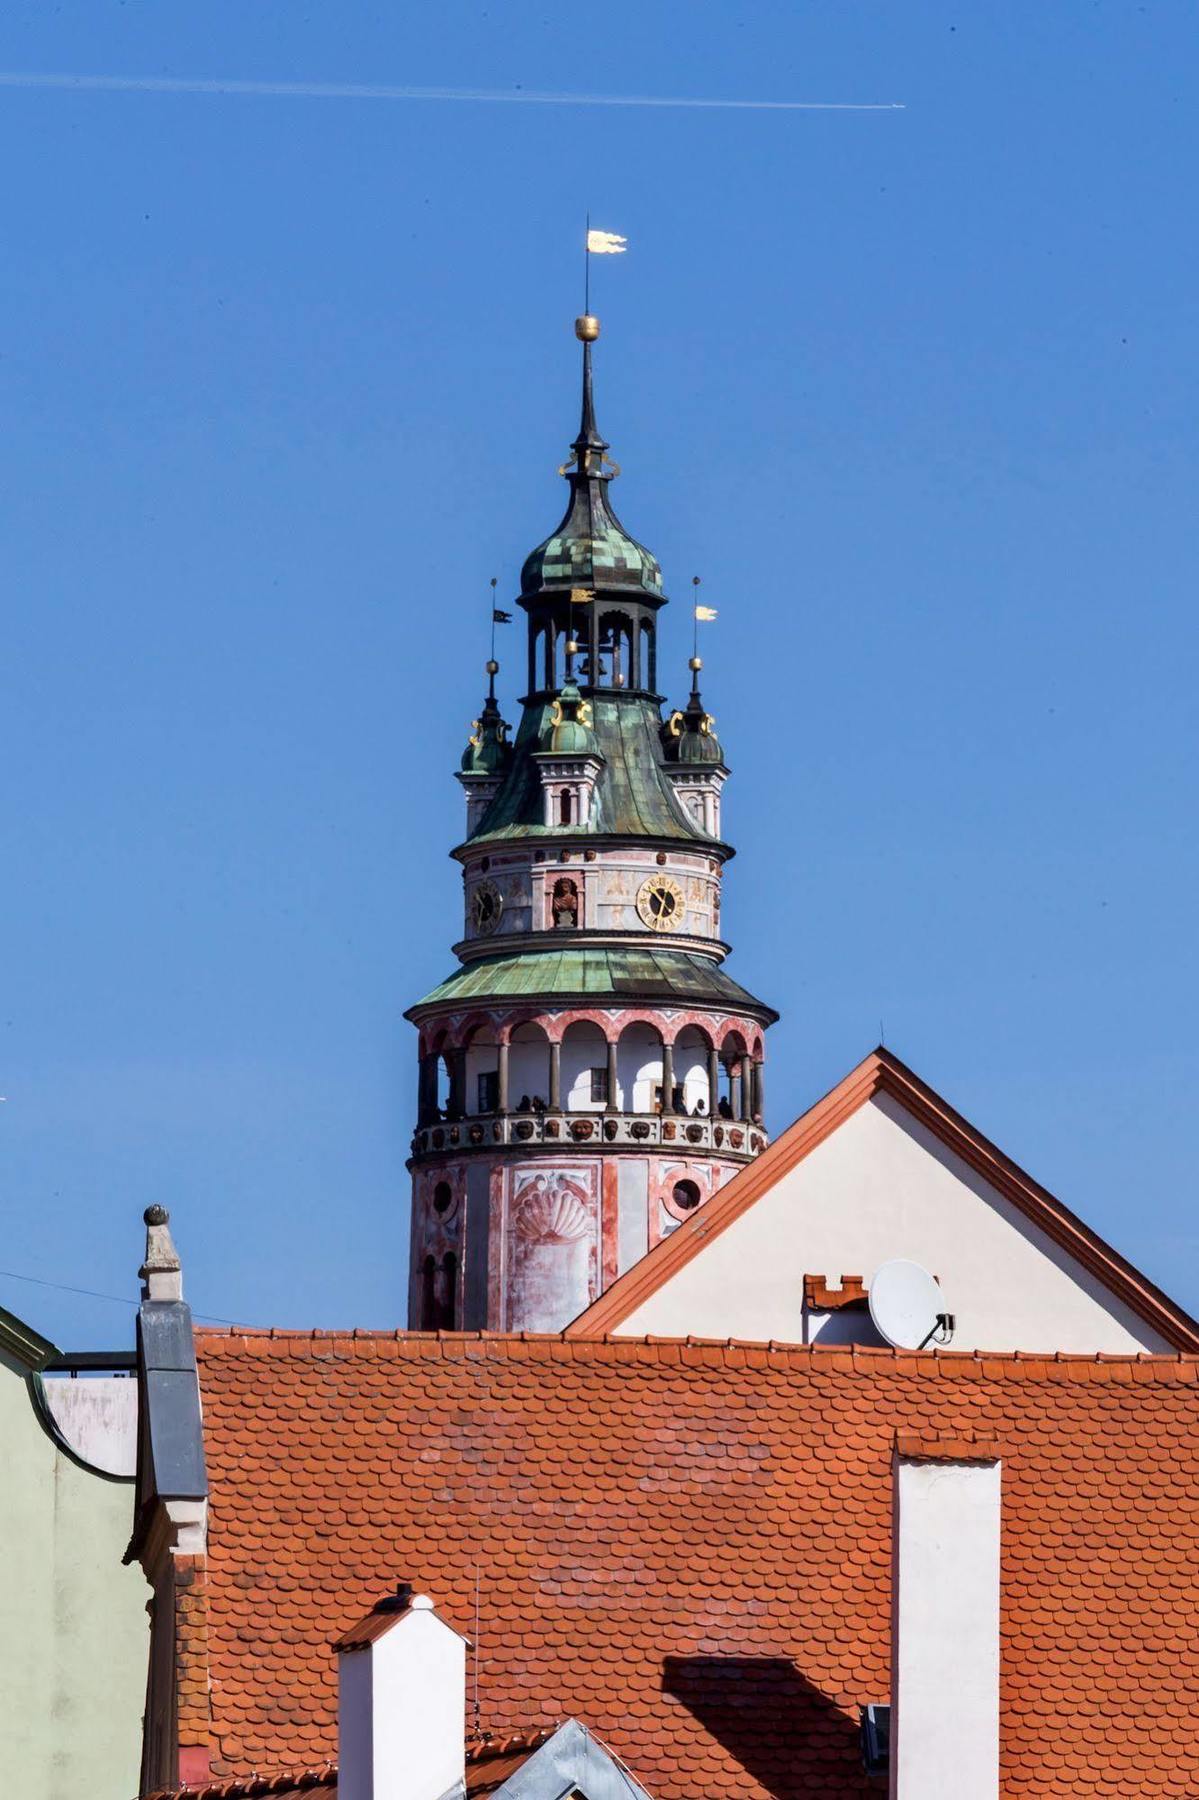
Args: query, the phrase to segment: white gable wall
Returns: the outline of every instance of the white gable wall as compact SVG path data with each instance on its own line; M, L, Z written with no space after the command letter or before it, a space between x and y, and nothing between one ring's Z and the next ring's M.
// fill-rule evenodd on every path
M835 1285L845 1273L871 1279L877 1266L896 1257L914 1260L935 1273L958 1324L951 1348L1092 1354L1171 1350L1171 1346L891 1097L879 1092L651 1295L617 1329L623 1334L690 1335L799 1342L817 1339L879 1343L868 1316L860 1311L803 1314L803 1275L815 1274Z

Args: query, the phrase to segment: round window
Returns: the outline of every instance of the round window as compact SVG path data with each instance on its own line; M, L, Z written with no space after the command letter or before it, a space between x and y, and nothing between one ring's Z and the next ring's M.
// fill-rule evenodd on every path
M668 1200L663 1202L673 1219L684 1219L697 1208L704 1197L699 1189L699 1183L692 1182L690 1175L684 1175L680 1181L675 1181Z

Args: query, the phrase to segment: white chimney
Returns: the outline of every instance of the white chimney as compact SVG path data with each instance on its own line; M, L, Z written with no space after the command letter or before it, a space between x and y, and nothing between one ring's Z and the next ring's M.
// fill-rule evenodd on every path
M892 1681L890 1800L929 1800L929 1796L954 1795L966 1800L997 1800L999 1789L1000 1528L1000 1463L996 1447L967 1440L925 1440L898 1435L894 1468Z
M465 1792L465 1746L466 1640L436 1616L431 1598L415 1595L405 1583L334 1644L339 1656L339 1800L439 1800Z

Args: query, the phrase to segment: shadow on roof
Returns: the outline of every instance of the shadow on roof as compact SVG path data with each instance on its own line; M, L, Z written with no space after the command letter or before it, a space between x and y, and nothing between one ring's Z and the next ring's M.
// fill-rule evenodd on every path
M694 1655L664 1658L662 1691L682 1703L743 1768L754 1783L776 1800L798 1800L816 1790L845 1796L878 1796L880 1784L866 1776L862 1766L859 1722L806 1679L791 1660L783 1657ZM885 1699L885 1695L862 1695L862 1701Z

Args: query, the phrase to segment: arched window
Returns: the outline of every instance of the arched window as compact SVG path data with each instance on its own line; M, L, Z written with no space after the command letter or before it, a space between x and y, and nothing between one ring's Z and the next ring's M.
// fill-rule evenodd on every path
M615 688L626 688L638 685L635 628L633 621L624 613L609 613L602 616L599 622L599 647L601 659L600 681L606 679L605 685Z
M564 787L559 796L559 823L566 826L572 825L573 820L573 796L570 789Z
M579 921L579 900L577 884L571 878L561 877L554 884L551 900L552 921L554 928L576 928Z
M434 1255L430 1254L425 1257L422 1268L421 1328L425 1330L434 1330L438 1328L438 1306L436 1288L437 1265Z
M645 621L640 625L639 683L653 692L656 687L656 653L654 628L650 622Z
M458 1260L453 1251L447 1253L443 1260L443 1286L441 1312L441 1328L450 1331L456 1329L457 1278Z

